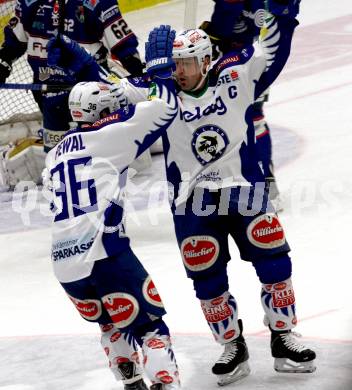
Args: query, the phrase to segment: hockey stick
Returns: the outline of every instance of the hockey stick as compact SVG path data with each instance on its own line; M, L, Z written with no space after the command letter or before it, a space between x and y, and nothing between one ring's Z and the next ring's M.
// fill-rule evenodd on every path
M24 90L28 90L44 92L54 92L71 90L73 87L73 85L59 84L31 84L11 83L0 83L0 89L7 89Z

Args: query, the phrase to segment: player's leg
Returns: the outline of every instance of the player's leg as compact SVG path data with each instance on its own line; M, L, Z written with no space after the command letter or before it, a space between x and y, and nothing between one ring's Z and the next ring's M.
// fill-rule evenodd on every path
M171 343L169 330L162 317L166 313L160 296L152 280L130 248L121 253L104 261L96 262L92 273L97 291L113 323L122 332L130 332L142 349L144 370L153 384L161 384L165 390L179 389L178 369Z
M272 354L275 359L275 369L281 372L312 372L315 368L312 362L315 358L315 353L297 342L292 331L297 321L295 313L295 301L291 278L291 261L288 255L289 249L282 226L276 214L272 213L260 213L253 216L244 216L240 214L236 217L236 228L231 232L239 248L242 259L252 261L262 285L261 299L265 314L265 322L271 330L271 346Z
M91 276L87 278L69 283L61 283L67 294L81 316L87 321L100 323L101 333L101 344L108 359L110 368L117 381L123 380L125 390L148 390L144 382L142 376L143 371L139 363L138 351L136 342L131 334L127 332L122 334L111 320L111 319L91 282Z
M315 352L301 344L296 338L292 330L297 324L295 305L295 298L291 276L291 260L287 253L283 253L266 257L253 261L253 265L262 284L261 299L265 314L264 322L270 328L271 334L271 348L272 356L275 358L274 365L275 370L279 372L294 372L298 373L303 372L313 372L316 368L314 362L316 356Z
M223 385L237 380L249 374L247 348L242 333L242 322L238 318L238 309L236 301L229 291L226 266L230 258L227 239L228 234L221 218L216 215L199 216L192 208L192 198L188 203L184 214L177 211L174 216L175 230L187 276L193 280L194 288L201 305L203 313L216 341L224 347L224 351L212 369L213 373L218 376L218 385ZM215 194L213 198L209 192L204 194L203 201L209 204L217 204L218 200ZM202 209L206 207L204 203Z

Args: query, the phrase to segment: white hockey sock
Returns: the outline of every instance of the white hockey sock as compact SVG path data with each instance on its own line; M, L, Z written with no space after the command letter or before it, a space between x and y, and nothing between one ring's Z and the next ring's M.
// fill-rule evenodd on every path
M264 321L265 325L269 325L271 329L279 331L280 330L288 330L294 328L296 325L297 321L295 313L295 298L291 278L286 279L286 280L272 284L262 284L261 299L262 305L264 309L265 315Z
M166 335L162 335L158 334L158 328L156 331L147 333L143 338L142 350L144 359L144 368L146 373L152 384L157 383L163 383L167 389L178 389L180 386L178 369L174 353L171 344L170 337Z
M238 323L238 312L236 299L227 291L218 297L208 300L201 300L201 306L205 317L216 341L221 344L224 344L236 338L240 335L240 331Z
M117 329L113 323L105 325L100 325L101 331L101 344L109 360L109 366L114 375L117 380L123 380L124 383L132 383L142 378L142 369L141 369L137 343L129 333L122 333ZM128 362L134 362L134 375L130 378L125 378L118 368L118 364Z

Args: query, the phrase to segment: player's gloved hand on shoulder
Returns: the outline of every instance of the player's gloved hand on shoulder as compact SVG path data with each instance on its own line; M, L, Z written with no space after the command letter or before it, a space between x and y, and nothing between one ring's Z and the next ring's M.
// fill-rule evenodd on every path
M300 0L268 0L267 3L268 11L272 14L276 16L285 16L294 18L298 15L299 11Z
M66 80L61 80L68 83L70 82L75 83L84 77L84 81L100 81L101 79L99 72L101 69L91 54L90 54L76 42L64 35L60 35L50 39L47 46L48 58L48 66L55 68L60 69L67 75Z
M176 68L175 63L172 57L173 44L175 37L175 31L168 25L161 25L153 29L149 34L148 43L147 41L145 47L146 69L150 77L157 77L163 79L171 78L173 72Z

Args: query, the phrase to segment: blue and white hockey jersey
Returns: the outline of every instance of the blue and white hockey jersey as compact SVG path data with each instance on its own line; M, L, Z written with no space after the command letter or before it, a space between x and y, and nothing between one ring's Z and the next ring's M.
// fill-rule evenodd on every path
M199 97L183 91L178 91L179 115L163 138L167 177L174 188L174 201L176 206L185 202L196 186L214 189L237 186L250 186L257 182L264 182L264 176L259 166L255 149L255 136L253 124L252 103L273 83L289 57L292 35L298 21L292 18L276 18L272 17L267 26L267 33L263 39L253 45L246 46L243 50L230 52L213 65L209 75L209 84ZM126 95L130 101L135 101L140 97L134 90L137 84L133 81L129 86L123 85L126 91Z
M55 216L52 231L52 259L56 276L60 282L70 282L89 276L96 260L100 260L124 251L129 244L129 240L125 235L123 224L123 201L121 192L126 178L126 167L164 133L177 115L177 102L175 96L160 84L156 97L149 101L139 103L135 106L130 106L94 123L90 126L70 131L58 145L47 154L46 161L46 171L53 194L52 206Z
M138 43L136 37L122 17L116 0L66 0L64 8L64 24L62 33L75 40L88 50L99 61L103 61L107 54L107 48L117 59L135 53ZM28 61L33 70L35 82L42 82L47 80L52 72L59 72L59 70L53 70L47 66L47 52L46 47L49 39L56 35L59 27L59 17L60 9L58 0L17 0L15 12L15 17L10 20L8 30L5 34L5 41L4 46L9 50L13 49L15 58L20 57L27 49ZM11 29L15 36L10 33Z

